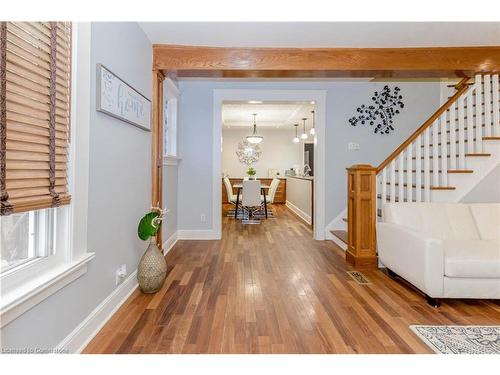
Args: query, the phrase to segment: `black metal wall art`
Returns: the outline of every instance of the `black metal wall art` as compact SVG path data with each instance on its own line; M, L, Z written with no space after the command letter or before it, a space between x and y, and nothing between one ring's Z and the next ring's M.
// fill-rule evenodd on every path
M371 98L374 104L366 106L364 104L357 108L358 116L350 118L349 121L352 126L356 126L359 123L363 124L367 123L371 126L376 125L374 131L375 134L388 134L394 130L393 118L400 113L400 109L404 108L403 98L400 92L400 88L396 87L392 90L386 84L381 93L375 92L373 97Z

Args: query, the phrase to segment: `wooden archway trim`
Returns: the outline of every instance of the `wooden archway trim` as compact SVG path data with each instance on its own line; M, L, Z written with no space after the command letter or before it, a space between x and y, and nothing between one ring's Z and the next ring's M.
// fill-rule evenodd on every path
M421 48L232 48L174 45L153 45L152 154L152 205L162 207L163 203L162 190L163 124L163 82L166 74L175 77L232 77L237 78L260 77L264 78L327 77L410 77L420 78L433 77L458 77L471 76L475 73L500 72L500 46L484 47L443 47ZM161 229L158 234L158 246L162 245Z
M162 184L163 174L162 172L163 164L162 156L163 158L163 83L165 79L165 76L161 70L153 70L152 79L152 85L153 89L152 98L152 171L152 196L151 203L152 207L158 207L163 208ZM160 249L162 248L162 228L160 227L157 234L157 244Z
M281 77L393 77L449 77L469 75L479 72L500 71L500 47L440 47L418 48L236 48L169 45L153 45L153 69L173 72L179 77Z

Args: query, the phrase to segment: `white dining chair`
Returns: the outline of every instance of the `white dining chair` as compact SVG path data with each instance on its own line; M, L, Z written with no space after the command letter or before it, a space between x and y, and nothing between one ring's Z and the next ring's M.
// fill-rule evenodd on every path
M228 177L224 177L224 182L226 190L227 196L227 200L234 205L236 204L236 200L237 196L234 194L233 193L233 188L230 181Z
M275 196L279 185L280 184L280 180L277 178L273 178L273 179L270 185L269 190L266 196L266 201L269 205L269 203L274 203ZM262 203L264 203L263 196L261 197Z
M248 210L249 215L247 220L241 221L245 224L260 224L260 220L255 220L253 215L256 209L260 211L261 205L261 193L260 195L261 188L261 184L259 180L248 180L243 182L243 187L242 192L243 196L242 201L242 206Z

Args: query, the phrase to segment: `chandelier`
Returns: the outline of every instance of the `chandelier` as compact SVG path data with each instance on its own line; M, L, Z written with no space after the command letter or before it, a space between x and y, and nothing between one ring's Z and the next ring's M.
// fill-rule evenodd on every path
M251 135L246 136L246 140L250 143L253 144L257 144L262 142L263 138L263 136L257 135L257 130L256 121L255 119L257 114L253 114L254 118L253 125L253 134Z

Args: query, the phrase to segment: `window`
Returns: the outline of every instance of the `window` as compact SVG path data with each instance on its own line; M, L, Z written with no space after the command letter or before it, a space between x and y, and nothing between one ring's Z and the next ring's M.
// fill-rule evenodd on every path
M1 251L1 265L0 272L3 273L17 268L39 259L48 257L55 254L54 232L55 232L55 209L46 209L26 212L0 217Z
M72 95L72 80L75 75L71 56L75 55L74 34L70 22L0 22L0 95L0 216L0 280L1 290L0 311L0 326L3 326L86 271L86 264L94 255L74 246L76 240L85 237L80 220L86 220L85 200L80 200L77 211L72 203L71 189L77 188L74 182L74 170L85 174L89 167L75 156L78 149L88 153L88 144L76 143L77 135L85 135L82 129L69 129L75 108L80 106ZM90 85L90 79L79 86L79 90ZM88 44L90 33L89 28L85 35ZM90 63L90 51L84 54ZM85 128L85 124L79 123L80 127Z
M164 140L163 145L164 163L168 165L171 164L177 164L178 157L177 152L177 122L178 102L179 92L172 80L166 79L164 82L164 127L163 132Z

